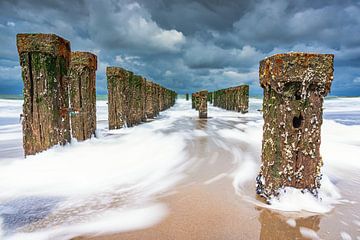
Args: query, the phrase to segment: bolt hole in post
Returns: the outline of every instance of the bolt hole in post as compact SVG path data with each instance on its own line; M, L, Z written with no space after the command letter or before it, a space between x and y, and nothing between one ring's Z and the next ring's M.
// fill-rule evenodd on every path
M300 127L303 120L303 118L301 114L299 116L295 116L293 119L293 127L297 129L298 128Z
M296 92L295 95L295 100L301 100L301 96L300 92Z

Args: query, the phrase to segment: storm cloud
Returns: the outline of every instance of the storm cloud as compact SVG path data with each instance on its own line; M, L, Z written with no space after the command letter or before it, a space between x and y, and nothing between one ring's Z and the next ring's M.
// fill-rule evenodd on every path
M25 1L1 0L0 5L0 93L22 93L22 83L16 47L16 34L20 32L34 32L55 33L71 41L72 50L90 51L97 54L100 60L97 75L97 89L99 94L106 94L106 83L105 68L109 65L122 66L181 93L196 91L202 89L212 90L246 83L250 84L251 95L260 95L262 91L258 83L258 62L265 57L276 53L292 51L303 51L335 54L335 78L332 89L332 95L360 95L360 2L343 0L323 0L319 1L301 0L295 1L277 0L237 1L201 0L197 1L153 0L130 1L126 0L94 1L76 0L69 1L59 0L45 1L41 0Z

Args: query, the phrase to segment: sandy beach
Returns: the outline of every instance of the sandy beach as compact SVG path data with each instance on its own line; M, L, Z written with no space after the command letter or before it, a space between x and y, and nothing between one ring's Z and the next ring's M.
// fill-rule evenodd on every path
M81 143L74 143L63 148L58 147L24 160L21 151L21 129L15 118L17 111L21 110L21 103L2 101L0 107L13 104L14 110L3 112L10 120L0 126L1 135L0 188L3 192L0 196L0 213L2 220L1 236L5 239L155 239L360 239L360 196L357 190L360 182L359 165L360 142L357 136L360 132L360 107L351 103L360 103L360 98L348 99L328 99L325 104L325 120L322 130L323 136L322 154L324 159L323 200L286 198L279 200L278 205L269 206L255 195L255 180L260 164L262 121L261 113L256 110L262 107L259 99L250 99L250 112L244 115L219 109L210 106L207 120L199 120L196 111L191 109L191 103L180 98L174 107L162 113L159 119L132 128L112 131L107 130L106 101L98 102L98 138ZM27 174L29 182L16 182L16 174Z

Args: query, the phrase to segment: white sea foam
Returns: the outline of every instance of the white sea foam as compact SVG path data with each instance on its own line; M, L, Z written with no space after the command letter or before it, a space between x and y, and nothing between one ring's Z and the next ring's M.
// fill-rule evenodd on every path
M0 202L7 204L16 212L16 207L11 205L11 200L33 198L53 198L62 200L55 207L55 212L89 205L88 201L101 201L90 204L106 204L110 207L114 196L126 198L126 205L119 209L109 210L105 212L106 208L101 211L89 209L86 215L87 221L83 223L75 223L70 226L65 224L57 226L53 229L40 229L32 233L23 233L19 232L14 235L6 235L6 239L64 239L82 234L91 234L103 232L122 231L148 227L159 222L166 214L166 208L162 205L151 203L156 196L170 189L184 177L183 171L187 168L188 161L184 151L186 135L181 132L173 131L168 131L179 117L178 111L186 112L188 107L180 104L178 109L171 109L162 113L158 120L130 128L111 131L107 130L107 106L105 101L97 101L98 137L82 142L78 142L73 139L72 143L65 146L56 146L46 151L26 158L8 159L1 157L0 166ZM21 126L17 124L0 126L0 140L21 139ZM16 117L21 111L21 101L15 101L10 104L16 114L8 112L5 116ZM9 103L0 100L0 107ZM31 207L23 203L22 208ZM0 114L0 118L5 115Z
M300 227L300 233L305 237L309 239L315 240L319 240L320 238L315 231L309 228L304 227Z
M340 234L342 239L345 240L352 240L352 237L346 232L341 232Z
M270 200L270 205L268 205L269 208L287 212L299 212L304 211L314 213L326 213L331 211L334 207L334 205L340 203L340 196L339 192L336 187L329 180L326 175L322 181L322 186L318 194L318 197L314 197L311 193L308 192L302 193L301 190L289 187L283 188L279 196Z
M296 227L296 220L292 218L290 218L285 222L292 227Z
M137 230L150 227L160 222L166 216L168 211L166 206L162 204L153 204L147 205L135 209L115 210L110 210L102 213L90 219L85 223L79 223L68 225L63 225L39 231L27 233L17 233L3 238L6 240L49 240L47 239L56 240L67 240L80 235L98 235Z

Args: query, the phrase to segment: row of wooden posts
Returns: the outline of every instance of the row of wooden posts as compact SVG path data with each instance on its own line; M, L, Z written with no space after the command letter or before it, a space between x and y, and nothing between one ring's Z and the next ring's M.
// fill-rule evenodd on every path
M177 96L176 92L165 88L157 84L147 80L144 77L136 75L131 72L119 67L108 67L106 71L108 82L108 87L109 129L117 129L125 126L129 127L143 122L147 119L156 117L159 113L161 111L165 110L174 105Z
M96 133L96 82L97 56L87 52L71 52L70 42L54 34L17 34L17 44L24 85L24 98L22 118L23 132L23 144L25 156L38 153L58 144L65 145L73 137L80 141L88 139ZM148 119L156 117L160 111L167 109L175 103L176 93L157 84L146 80L142 77L120 68L114 67L107 68L109 107L109 129L120 128L124 126L132 126Z
M248 111L249 99L249 85L241 85L239 86L233 87L225 89L218 90L213 92L208 92L207 90L203 90L198 92L192 93L191 97L192 99L192 108L199 111L199 118L207 118L207 102L211 103L215 106L229 110L245 113ZM190 95L186 94L186 100L189 100L189 96Z
M249 86L247 85L242 85L240 86L232 87L224 89L218 90L213 93L214 96L213 105L228 110L236 111L238 112L245 113L248 111L249 99Z
M259 69L260 84L264 88L263 107L263 116L264 120L262 150L262 162L260 172L257 178L257 193L268 199L279 193L279 188L292 187L308 190L316 195L320 186L322 161L320 151L323 98L329 93L333 77L333 67L334 55L327 54L297 53L275 54L261 61ZM96 131L96 109L95 74L97 67L97 59L94 54L83 52L71 52L69 41L52 34L17 34L17 43L24 84L23 129L23 139L25 155L34 154L57 144L64 144L70 141L72 135L79 140L90 138ZM124 69L110 66L107 71L109 98L109 130L133 125L154 117L161 111L167 109L175 103L176 93L151 82ZM247 112L249 86L240 86L212 92L202 91L192 94L193 108L199 110L199 118L207 118L207 100L213 101L214 105L229 110Z

